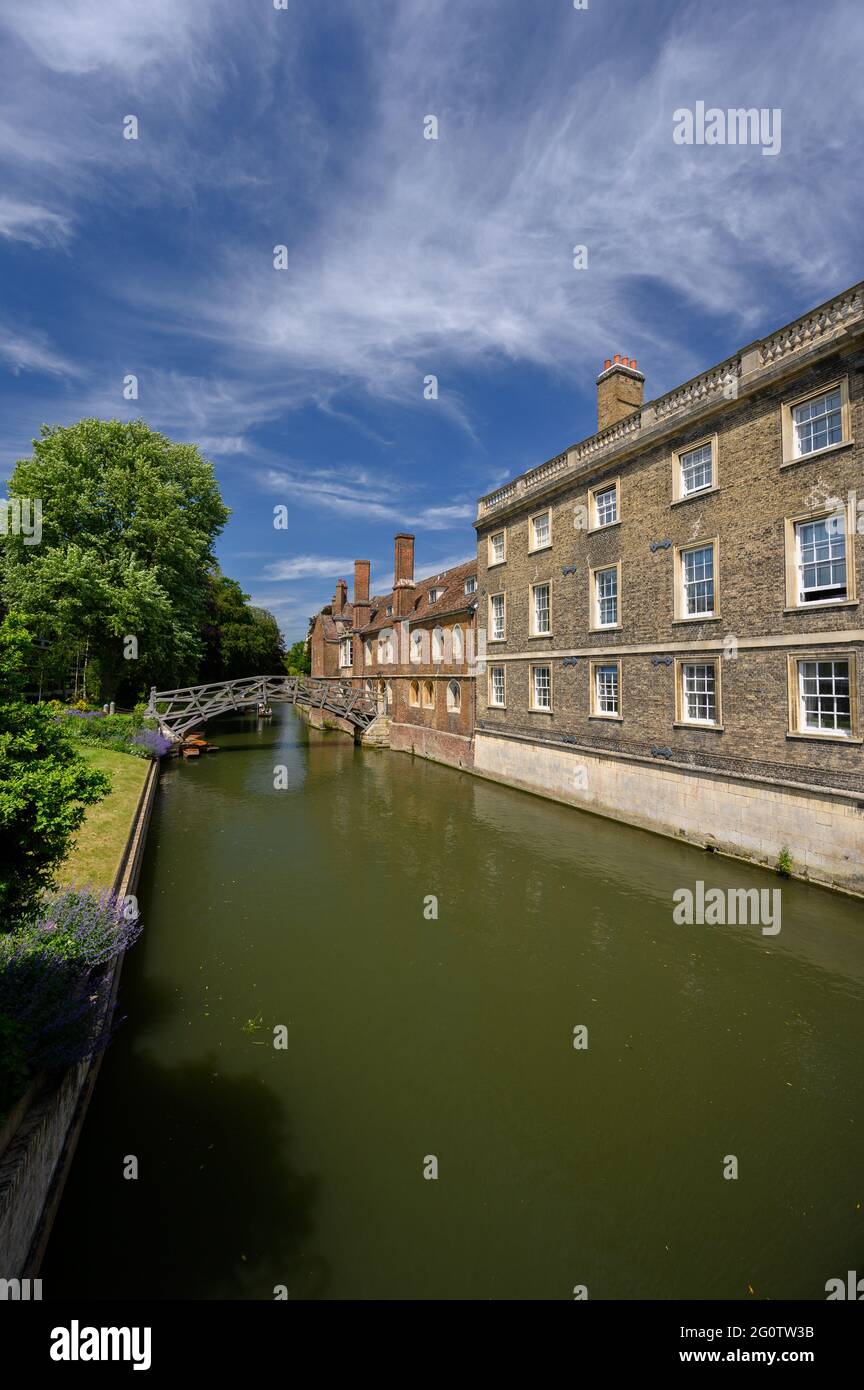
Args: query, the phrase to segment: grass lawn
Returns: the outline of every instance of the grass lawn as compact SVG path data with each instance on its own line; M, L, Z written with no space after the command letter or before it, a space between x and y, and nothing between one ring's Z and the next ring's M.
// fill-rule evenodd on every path
M132 820L150 765L149 760L94 746L80 745L80 750L92 767L109 774L113 788L104 800L89 808L85 821L78 833L75 846L65 862L58 870L57 878L61 887L91 887L97 890L111 889L126 844Z

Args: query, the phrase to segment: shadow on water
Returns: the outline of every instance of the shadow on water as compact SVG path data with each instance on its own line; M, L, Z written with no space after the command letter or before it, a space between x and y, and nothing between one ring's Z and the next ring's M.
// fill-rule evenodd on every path
M116 1299L273 1299L276 1286L285 1285L291 1300L322 1297L329 1281L328 1263L308 1250L319 1183L315 1177L298 1173L288 1158L291 1136L283 1103L258 1076L222 1074L215 1052L167 1067L133 1051L129 1025L122 1028L104 1065L42 1269L47 1296ZM151 983L136 986L135 1027L167 1017L174 1001ZM131 1155L138 1161L138 1179L123 1177Z

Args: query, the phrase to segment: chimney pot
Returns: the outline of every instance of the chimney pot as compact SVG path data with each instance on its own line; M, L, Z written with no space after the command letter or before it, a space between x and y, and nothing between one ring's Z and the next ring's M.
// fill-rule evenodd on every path
M612 365L610 357L604 360L604 370L608 370Z
M616 353L613 366L620 367L618 371L611 370L607 359L604 371L597 379L598 432L602 432L638 410L643 404L644 377L636 371L636 360Z

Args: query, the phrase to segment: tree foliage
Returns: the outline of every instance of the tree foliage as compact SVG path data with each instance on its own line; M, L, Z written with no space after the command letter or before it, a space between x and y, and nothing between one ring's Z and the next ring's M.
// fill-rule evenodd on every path
M35 905L39 891L51 883L54 866L67 856L74 835L84 819L87 806L101 799L109 790L111 782L82 759L46 707L24 703L21 694L31 638L19 614L9 614L0 626L0 930L17 925Z
M276 619L267 611L249 604L249 598L238 583L217 570L208 578L208 598L205 625L206 653L200 676L202 682L238 678L248 675L279 674L284 668L284 644Z
M290 675L309 675L311 671L311 655L308 642L303 639L292 644L285 658L285 666Z
M213 470L193 445L172 442L143 423L86 419L68 427L43 427L32 456L17 463L8 487L9 496L42 500L42 543L28 546L23 536L8 536L4 545L0 580L6 605L23 613L35 635L61 648L86 643L103 701L114 698L123 679L140 691L148 685L194 680L203 652L201 633L208 596L208 576L214 565L212 547L229 514L221 499ZM129 661L123 638L135 637L138 656Z

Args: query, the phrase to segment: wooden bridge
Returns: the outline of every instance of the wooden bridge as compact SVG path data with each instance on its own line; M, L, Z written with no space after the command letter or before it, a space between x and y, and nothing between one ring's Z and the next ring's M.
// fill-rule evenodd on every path
M298 704L325 711L347 721L363 732L373 721L379 712L375 697L342 681L283 675L251 677L159 692L151 688L146 715L158 719L163 733L175 741L182 739L190 730L221 714L244 711L259 704L285 703Z

